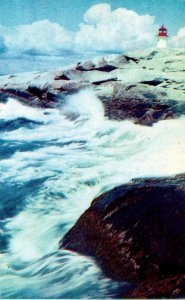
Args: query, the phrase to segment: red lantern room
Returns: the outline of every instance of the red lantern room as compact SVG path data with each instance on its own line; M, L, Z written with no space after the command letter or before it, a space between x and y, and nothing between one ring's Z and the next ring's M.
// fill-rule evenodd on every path
M163 26L159 28L158 36L165 37L169 36L167 34L167 29Z

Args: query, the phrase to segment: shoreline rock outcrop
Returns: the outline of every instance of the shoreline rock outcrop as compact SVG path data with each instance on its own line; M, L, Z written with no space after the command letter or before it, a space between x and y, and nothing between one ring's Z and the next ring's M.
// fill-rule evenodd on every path
M98 62L95 63L90 61L77 63L77 65L67 70L29 73L24 75L20 74L15 75L1 76L0 87L0 102L6 102L9 96L17 99L27 105L44 108L52 108L65 103L61 100L67 95L76 93L81 90L86 89L93 90L95 94L103 103L105 110L105 116L110 119L118 121L128 119L132 120L135 124L150 126L160 120L175 118L185 114L185 74L184 70L185 56L185 52L178 50L172 50L156 51L147 50L134 53L131 55L119 55L103 58Z
M111 119L120 121L126 119L131 119L135 124L145 125L149 126L152 125L160 120L175 118L179 117L185 113L185 102L173 100L168 98L167 93L161 88L153 88L147 87L143 84L137 84L128 86L121 83L115 83L113 95L109 96L101 95L99 96L104 105L105 112L105 116Z
M181 174L173 177L161 178L135 179L128 183L118 187L100 196L93 201L89 209L83 214L72 228L64 237L60 244L60 247L86 255L94 257L105 273L105 274L114 279L130 282L134 284L130 291L124 296L132 298L143 298L166 297L173 298L185 296L185 185L185 174Z

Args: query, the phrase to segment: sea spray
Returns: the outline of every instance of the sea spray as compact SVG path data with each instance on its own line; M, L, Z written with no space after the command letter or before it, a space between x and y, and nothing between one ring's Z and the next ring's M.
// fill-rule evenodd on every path
M66 104L61 111L65 115L69 117L74 116L74 117L81 126L82 124L82 120L86 128L88 124L88 131L94 133L95 130L101 127L101 125L104 121L104 110L103 105L97 98L94 94L94 92L90 90L82 90L82 91L67 98L66 103Z
M0 296L6 298L70 298L105 297L116 296L118 284L104 278L94 261L74 253L58 250L59 241L89 205L95 197L117 185L126 182L135 177L148 176L162 176L183 172L185 168L184 152L185 148L185 132L179 129L185 127L185 118L159 122L151 127L135 125L129 121L118 122L109 120L104 117L103 106L91 91L87 90L68 97L65 105L58 109L48 109L42 110L25 106L11 98L0 111L1 145L0 177L1 185L1 210L0 237L2 241L0 269ZM19 118L24 119L14 127L12 126ZM6 122L7 126L1 126L2 122ZM27 125L34 123L34 127Z

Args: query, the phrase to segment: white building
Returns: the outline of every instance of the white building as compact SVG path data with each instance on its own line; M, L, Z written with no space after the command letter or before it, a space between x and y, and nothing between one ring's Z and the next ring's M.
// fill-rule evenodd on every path
M167 37L168 39L167 29L163 26L159 28L158 35L158 40L157 47L160 48L166 48L167 46Z

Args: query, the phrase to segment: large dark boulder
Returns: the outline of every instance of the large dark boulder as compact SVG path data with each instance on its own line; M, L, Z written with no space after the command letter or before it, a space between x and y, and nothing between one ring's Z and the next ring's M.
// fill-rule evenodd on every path
M136 284L134 290L131 290L128 296L133 297L150 297L161 296L175 297L185 295L185 189L185 173L174 177L164 178L140 179L134 180L127 184L117 187L95 199L92 203L91 207L83 214L74 226L65 236L61 242L60 247L87 255L95 257L102 268L107 275L115 279L132 282Z

